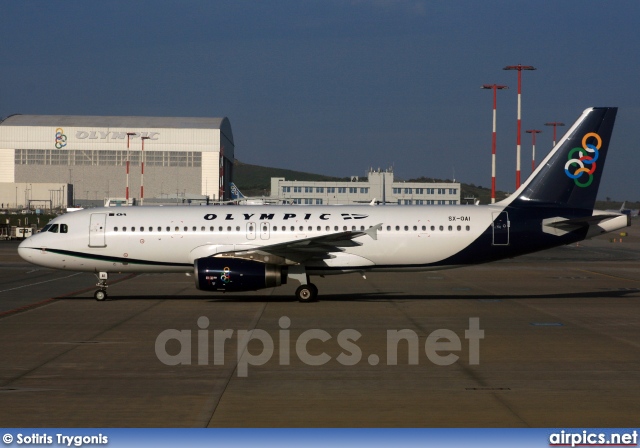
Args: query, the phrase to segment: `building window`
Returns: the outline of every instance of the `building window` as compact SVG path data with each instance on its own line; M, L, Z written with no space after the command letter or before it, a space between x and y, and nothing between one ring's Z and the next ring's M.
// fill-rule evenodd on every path
M294 193L301 193L302 191L302 187L298 186L294 186Z
M435 194L435 189L433 188L427 188L426 190L426 194L431 195Z
M393 188L393 194L401 194L402 189L400 188Z
M295 198L292 200L293 204L301 204L301 199L299 198Z
M346 187L338 187L338 192L339 194L343 194L346 193Z
M424 189L422 188L416 188L415 191L416 194L424 194Z
M349 192L350 194L354 194L357 193L357 187L349 187Z
M305 188L305 193L313 193L313 187L307 187L309 186L303 188Z
M404 205L412 205L412 200L404 200Z
M290 193L291 191L291 187L289 186L284 186L282 187L283 193Z
M307 205L311 205L313 204L313 200L309 198L305 198L304 200L304 204Z
M412 188L405 188L404 191L405 194L412 194Z
M316 187L316 193L324 193L324 187Z
M316 199L315 202L316 205L322 205L323 203L323 199Z
M369 188L367 187L365 188L360 188L360 193L363 194L368 194L369 192Z
M453 188L455 189L449 189L449 194L452 195L457 194L457 189Z

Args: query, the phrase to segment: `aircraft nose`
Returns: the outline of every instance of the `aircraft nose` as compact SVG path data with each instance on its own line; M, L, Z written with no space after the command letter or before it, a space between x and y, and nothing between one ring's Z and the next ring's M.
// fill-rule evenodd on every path
M31 257L33 250L28 248L27 245L27 240L25 240L19 244L18 249L18 253L21 258L26 261L32 261L32 257Z

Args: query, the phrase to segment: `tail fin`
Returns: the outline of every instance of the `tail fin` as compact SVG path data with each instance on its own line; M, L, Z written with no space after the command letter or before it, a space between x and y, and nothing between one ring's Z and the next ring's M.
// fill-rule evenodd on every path
M559 206L593 210L606 158L617 111L617 108L595 107L586 110L538 167L519 189L503 202L521 205L530 204Z
M240 199L244 199L245 197L234 183L230 183L231 198L235 200Z

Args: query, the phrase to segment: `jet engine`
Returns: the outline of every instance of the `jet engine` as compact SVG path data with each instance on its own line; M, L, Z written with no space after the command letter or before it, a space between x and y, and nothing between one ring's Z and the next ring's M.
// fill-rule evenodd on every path
M231 292L248 291L280 286L282 282L282 268L277 265L242 259L205 257L194 260L194 276L197 289L208 291L227 291Z

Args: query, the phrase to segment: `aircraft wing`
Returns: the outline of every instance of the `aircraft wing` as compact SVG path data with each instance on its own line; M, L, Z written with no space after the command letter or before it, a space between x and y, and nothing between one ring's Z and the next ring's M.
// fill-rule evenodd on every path
M254 254L271 255L295 262L303 262L312 259L322 259L331 258L330 252L343 252L345 247L351 247L360 246L364 244L353 239L368 235L368 236L377 241L377 232L382 229L382 224L378 224L362 231L344 231L315 237L300 239L242 250L237 250L220 254L223 256L245 257Z

